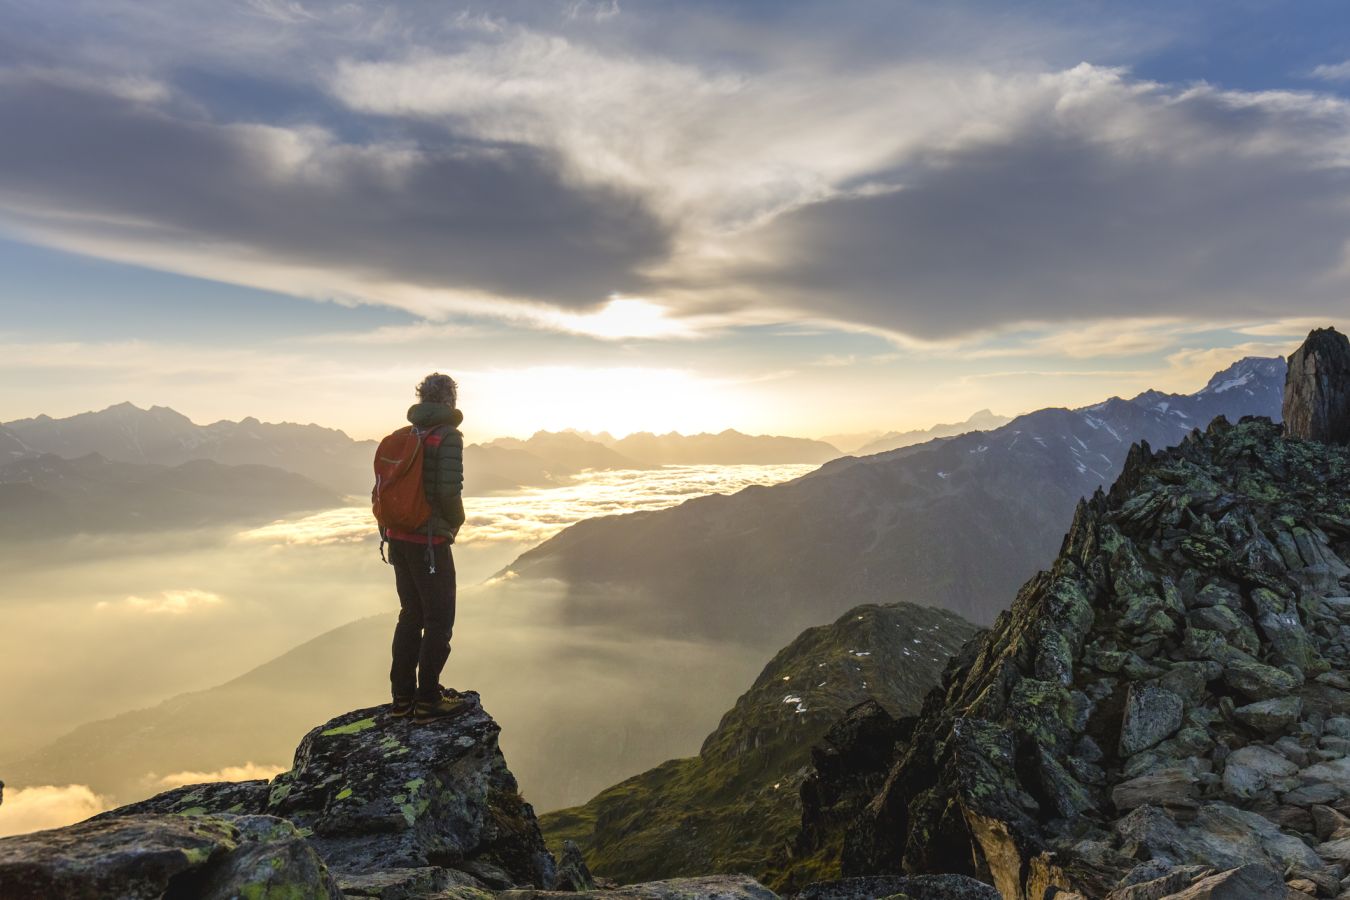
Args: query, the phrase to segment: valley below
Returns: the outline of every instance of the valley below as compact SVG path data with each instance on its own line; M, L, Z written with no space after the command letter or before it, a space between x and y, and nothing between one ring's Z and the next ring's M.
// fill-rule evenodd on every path
M66 538L5 542L0 555L6 574L0 597L0 714L10 726L0 736L0 763L12 800L0 808L0 832L16 814L15 790L50 785L102 805L139 799L195 773L272 771L287 764L298 737L317 719L355 705L386 700L388 641L397 607L390 570L381 563L367 506L352 505L245 527L180 529L144 534L83 534ZM690 465L581 473L563 487L521 489L467 499L469 522L455 551L461 589L456 642L445 683L484 689L505 728L503 739L532 798L544 808L581 802L617 779L681 752L691 752L767 656L740 643L637 638L626 628L571 623L563 612L561 583L516 584L490 578L531 546L583 518L670 506L693 496L788 480L815 468L810 464ZM580 763L563 771L554 764L559 752ZM56 800L46 824L57 824L64 813Z

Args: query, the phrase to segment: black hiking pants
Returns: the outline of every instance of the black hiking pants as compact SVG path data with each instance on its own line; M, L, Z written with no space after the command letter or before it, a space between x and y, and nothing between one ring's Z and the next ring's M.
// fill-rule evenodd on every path
M392 643L391 688L395 699L414 698L431 702L439 698L440 676L448 658L456 608L456 575L449 543L434 545L435 574L431 574L426 544L390 539L388 546L388 558L395 571L396 585L401 608Z

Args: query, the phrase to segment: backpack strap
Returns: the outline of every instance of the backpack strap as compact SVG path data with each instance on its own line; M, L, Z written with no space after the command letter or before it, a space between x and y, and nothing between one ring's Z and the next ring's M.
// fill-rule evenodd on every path
M426 442L446 426L432 426L422 437L423 449L424 482L427 466L431 468L432 476L429 482L429 504L433 513L428 517L427 526L426 560L428 565L429 574L436 574L432 520L437 515L439 506L439 459L440 441L433 447Z

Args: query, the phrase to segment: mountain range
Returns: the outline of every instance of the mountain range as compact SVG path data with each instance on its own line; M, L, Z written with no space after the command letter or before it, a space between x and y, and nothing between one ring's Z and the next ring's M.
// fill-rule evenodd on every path
M1051 557L1077 500L1114 479L1133 441L1168 447L1218 415L1279 417L1285 361L1249 357L1218 373L1197 393L1186 395L1149 391L1128 400L1116 398L1078 409L1047 409L1023 415L992 431L968 433L867 457L839 459L787 484L749 487L733 495L700 497L668 509L584 520L523 554L500 574L514 580L556 580L566 585L569 620L622 622L637 630L735 638L770 650L804 629L862 602L886 603L899 599L949 609L977 623L989 623L1041 561Z
M253 418L199 425L173 409L156 405L146 410L125 402L100 410L57 419L46 415L0 423L0 464L45 453L71 460L94 453L111 462L174 466L205 459L225 465L264 465L302 475L340 494L362 496L369 492L374 441L353 439L342 431L313 424L265 423ZM471 495L565 484L584 470L644 469L669 464L751 464L818 463L839 456L839 452L825 443L796 438L746 435L730 430L717 435L635 434L618 441L608 435L589 436L578 432L538 432L527 439L501 438L465 447L466 492Z
M635 432L618 440L606 432L596 433L576 432L579 436L609 448L626 458L651 466L669 465L800 464L819 464L843 455L837 448L824 441L793 437L744 434L733 429L728 429L716 434L704 433L685 435L674 432L659 435L648 432Z
M923 443L936 438L949 437L973 431L982 431L994 429L1009 422L1009 417L998 415L987 409L983 409L973 414L963 422L939 424L926 429L918 429L901 432L889 432L865 443L852 453L856 456L865 456Z

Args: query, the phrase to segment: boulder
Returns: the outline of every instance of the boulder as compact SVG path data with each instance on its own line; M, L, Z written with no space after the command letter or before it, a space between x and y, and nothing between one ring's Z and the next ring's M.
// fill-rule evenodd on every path
M1161 687L1131 685L1127 692L1119 746L1120 756L1129 756L1152 747L1176 732L1182 724L1184 703L1181 697Z
M812 884L796 896L795 900L872 900L884 897L901 896L916 900L1000 900L1000 894L991 886L968 876L949 874L938 875L857 877Z
M548 898L585 898L589 900L681 900L777 900L777 895L749 877L736 875L722 875L696 878L685 878L636 884L612 889L576 892L536 890L506 890L495 895L500 900L544 900Z
M596 885L582 852L576 842L569 839L564 842L562 857L558 866L556 882L559 889L570 891L581 891L594 890Z
M1316 853L1298 838L1283 832L1273 823L1258 814L1218 802L1203 804L1192 823L1180 824L1158 807L1139 807L1114 825L1126 851L1152 858L1164 858L1178 865L1205 865L1221 870L1237 868L1250 863L1260 863L1281 872L1296 864L1312 869L1321 868L1322 862Z
M1236 708L1233 713L1235 718L1244 725L1265 733L1280 733L1299 720L1302 710L1302 699L1296 696L1285 696L1256 702Z
M504 885L553 886L555 864L545 846L532 807L523 799L498 747L498 726L469 693L474 708L453 719L420 724L388 715L388 706L348 712L309 732L299 744L292 769L273 780L267 808L269 813L287 818L311 834L310 841L335 870L354 873L435 865L463 869L482 879L481 865L503 875Z
M1226 759L1223 775L1223 785L1229 795L1243 799L1252 799L1265 789L1288 790L1295 786L1291 780L1299 771L1298 766L1283 755L1260 745L1250 745L1234 752Z
M434 897L450 900L446 893L454 891L453 900L476 900L493 896L481 882L464 872L436 867L423 867L407 869L393 869L363 874L337 873L336 879L346 898L371 898L375 900L411 900L415 898Z
M1194 806L1198 796L1197 777L1192 771L1184 767L1169 767L1154 771L1120 783L1113 788L1111 794L1112 802L1121 813L1144 805L1167 806Z
M1235 660L1226 664L1223 675L1224 681L1234 690L1255 701L1284 697L1300 685L1300 679L1286 671L1256 662L1241 660Z
M1211 868L1203 866L1174 866L1164 860L1153 860L1141 864L1131 871L1114 890L1107 894L1105 900L1161 900L1213 873Z
M1287 894L1282 875L1264 865L1249 864L1210 876L1175 894L1168 895L1167 900L1278 900Z
M1333 328L1314 329L1299 349L1289 357L1282 413L1286 431L1292 437L1337 444L1350 443L1350 341Z
M1315 764L1299 771L1298 777L1306 785L1324 784L1334 786L1342 796L1350 793L1350 758L1341 758Z
M214 900L239 897L290 896L341 900L342 894L320 858L291 823L268 816L192 816L145 814L96 819L63 828L0 839L0 895L8 900L81 900L113 897L136 900L175 896Z

